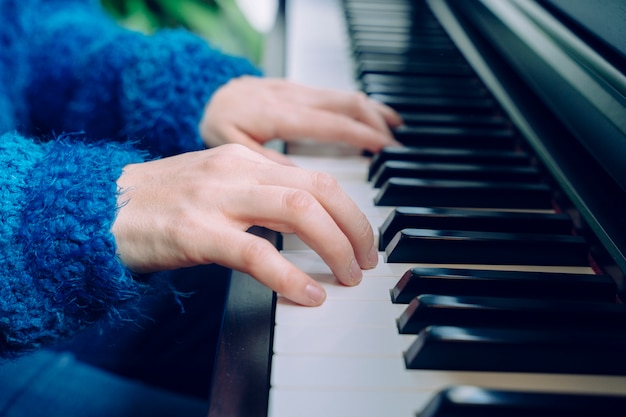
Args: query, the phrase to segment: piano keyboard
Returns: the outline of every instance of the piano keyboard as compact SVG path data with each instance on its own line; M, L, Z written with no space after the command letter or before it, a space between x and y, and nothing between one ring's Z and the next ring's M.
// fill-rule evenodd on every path
M586 254L585 242L571 234L567 221L544 191L541 176L506 177L504 172L468 179L469 173L490 166L505 168L528 166L529 158L514 128L426 8L422 3L399 0L377 2L350 0L291 0L286 11L298 24L288 29L290 42L300 46L307 30L320 33L319 20L304 18L332 12L325 21L340 25L323 28L324 49L306 59L322 68L331 68L344 82L355 69L367 93L400 109L408 124L399 137L431 161L415 161L407 149L392 149L373 160L338 144L330 153L328 145L291 146L288 151L299 166L332 174L366 214L381 239L379 266L366 272L358 287L341 286L318 256L294 236L283 236L283 255L324 285L328 300L317 309L298 306L279 296L276 303L268 415L272 417L301 416L397 416L436 415L435 406L461 410L467 403L504 401L504 416L517 415L511 404L524 407L528 415L543 415L533 404L556 401L570 409L549 415L583 415L584 404L604 404L607 412L624 405L624 398L587 397L583 395L626 395L626 368L621 354L626 347L624 309L615 300L612 280L596 273ZM408 62L392 53L411 50L403 24L418 6L424 62ZM306 65L289 64L287 76L299 82L336 88L355 88L349 83L333 84ZM349 18L352 46L360 60L355 68L341 56L345 53L344 7ZM433 165L433 160L443 170L451 166L462 169L458 178L442 178ZM454 189L473 189L456 203L447 197ZM575 394L575 398L543 397L537 393ZM610 317L602 332L593 318ZM410 87L397 87L394 77L409 80ZM395 25L391 28L378 26L387 16ZM428 188L451 187L442 196ZM414 202L404 198L408 195L429 195ZM400 154L399 158L386 164L380 159ZM312 52L288 46L295 53ZM483 139L472 144L474 135Z

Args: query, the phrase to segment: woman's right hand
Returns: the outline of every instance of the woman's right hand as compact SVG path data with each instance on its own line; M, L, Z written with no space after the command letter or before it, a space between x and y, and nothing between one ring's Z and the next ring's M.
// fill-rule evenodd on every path
M374 268L378 259L372 229L367 219L330 175L276 163L242 145L232 144L148 162L126 166L118 182L121 192L118 198L119 211L112 228L117 243L119 256L128 268L136 272L151 272L211 263L216 263L249 274L273 290L299 304L313 306L321 304L325 299L324 290L317 282L289 262L266 240L247 232L252 225L261 226L283 233L295 233L321 256L342 284L357 285L362 278L362 269Z

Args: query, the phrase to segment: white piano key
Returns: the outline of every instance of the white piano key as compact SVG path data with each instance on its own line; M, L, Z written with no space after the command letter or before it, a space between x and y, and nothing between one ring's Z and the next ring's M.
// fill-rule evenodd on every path
M367 172L371 159L360 156L342 157L319 156L312 160L309 155L288 155L297 166L305 169L309 169L328 173L343 180L350 180L366 184Z
M424 371L405 369L402 353L417 336L396 334L395 320L404 307L391 304L389 290L411 266L453 267L462 268L584 273L594 273L590 268L572 267L568 268L504 265L465 265L387 264L381 252L378 267L364 272L363 281L356 287L341 286L321 259L294 235L284 235L282 255L322 284L327 293L327 301L323 306L312 308L297 306L279 297L277 301L268 417L346 417L415 416L435 392L451 385L475 385L491 388L583 393L626 394L626 377L478 372ZM340 89L354 89L352 70L339 51L347 47L344 22L336 18L342 14L341 2L337 0L289 0L287 14L294 18L288 28L289 51L297 56L287 64L287 77L299 82L326 87L337 87L342 79ZM342 145L323 145L306 143L300 149L290 145L288 152L291 159L300 167L330 173L367 216L376 235L379 227L393 211L393 207L374 207L373 199L377 192L366 180L370 159L361 156ZM316 23L323 14L324 30ZM308 37L303 45L301 37L308 30ZM310 154L296 155L299 149Z
M380 391L376 390L364 391L291 389L278 388L271 391L269 401L269 417L287 416L310 417L352 417L375 416L414 417L418 411L422 409L431 397L431 393L407 391Z
M452 385L473 385L490 388L584 393L626 394L626 377L612 376L598 376L521 373L406 370L401 353L396 357L382 356L316 355L276 354L273 358L271 381L272 387L282 389L308 389L313 391L320 389L363 391L375 389L386 390L410 390L416 392L434 392Z
M305 272L312 275L317 274L319 275L332 274L329 268L317 254L310 250L296 250L292 251L283 251L282 253L285 258L291 262L297 265ZM364 278L377 276L400 277L407 269L416 264L399 263L393 264L384 263L383 254L379 252L379 260L377 266L373 269L363 271Z
M348 299L327 299L321 306L310 308L304 308L281 298L278 302L275 317L276 325L282 325L317 326L327 324L332 324L336 326L357 326L361 325L394 327L395 320L406 309L406 305L394 304L389 300L378 300L364 299L360 300Z
M278 324L275 328L274 354L291 354L355 356L361 355L370 356L374 355L396 357L398 353L406 350L417 336L413 335L400 335L393 326L383 326L377 327L369 325L351 326L347 328L343 326L317 326L306 323L302 325L284 325Z
M346 30L346 24L340 9L341 5L338 0L289 0L286 5L286 54L289 58L286 63L286 77L293 80L309 85L344 90L355 90L355 85L353 67L353 62L346 52L348 37Z
M447 268L480 269L511 271L548 272L578 273L581 274L594 274L593 268L585 266L578 266L568 267L558 266L524 265L494 265L472 264L437 264L415 263L386 263L384 260L384 253L379 252L379 260L377 266L373 269L363 271L364 279L360 284L354 287L345 287L348 289L356 289L368 282L368 278L375 277L400 278L406 271L413 267L432 267ZM281 252L285 258L297 266L303 271L312 276L317 278L327 290L338 284L329 268L317 254L311 250L305 248L303 249L285 250Z
M357 286L349 287L338 283L335 277L331 275L319 275L313 274L311 275L316 281L320 282L326 291L327 296L327 300L338 299L369 300L382 300L387 302L391 301L390 291L397 283L399 278L395 276L378 276L370 274L365 274L363 281Z

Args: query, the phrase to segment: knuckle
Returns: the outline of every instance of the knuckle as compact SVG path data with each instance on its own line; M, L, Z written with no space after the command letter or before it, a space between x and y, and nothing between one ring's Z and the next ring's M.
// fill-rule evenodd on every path
M290 269L284 270L281 274L277 274L274 288L276 292L284 294L293 292L293 288L297 287L299 281L297 271Z
M227 144L221 145L220 147L216 148L220 153L228 155L240 155L249 151L249 149L244 145L236 143L229 143Z
M214 170L218 170L221 171L229 166L232 162L231 157L227 155L223 154L221 155L210 155L200 161L200 168L199 172L210 172Z
M364 108L370 105L370 100L368 96L363 92L359 91L353 93L353 100L356 105L361 108Z
M230 143L216 147L203 155L205 156L201 161L202 167L209 170L214 169L229 172L239 167L245 157L251 151L245 146L240 144Z
M318 203L313 196L306 191L302 190L294 190L285 195L284 202L285 206L289 212L293 212L298 213L307 211L313 207Z
M359 216L358 215L356 227L359 241L368 241L369 239L373 239L373 231L370 223L368 219L363 215Z
M319 172L312 172L311 182L314 190L323 195L333 195L339 192L340 188L339 184L335 178L331 175L327 173Z
M263 262L271 256L271 252L275 250L271 244L263 239L260 238L256 239L251 239L240 248L242 260L247 271L253 271Z

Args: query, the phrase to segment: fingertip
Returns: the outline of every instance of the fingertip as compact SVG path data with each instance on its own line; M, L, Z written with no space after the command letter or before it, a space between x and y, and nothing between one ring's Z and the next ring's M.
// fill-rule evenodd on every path
M364 269L372 269L376 267L378 263L379 257L378 251L376 247L377 246L372 246L369 253L367 257L367 263L368 264L364 265Z
M389 147L403 147L404 145L400 142L394 139L392 139L390 143L386 146Z
M308 301L310 301L305 305L314 306L319 306L325 301L326 297L326 293L324 289L316 282L308 283L305 289L305 293Z
M392 128L396 128L405 125L405 123L403 119L400 114L399 114L394 111L394 113L387 121L387 122Z
M403 125L404 121L400 113L390 106L386 104L376 100L371 100L376 104L386 123L393 128Z
M385 148L394 146L398 143L395 139L391 131L388 130L383 132L371 129L368 129L362 133L359 137L361 140L360 144L355 141L355 144L365 150L370 152L377 153L381 151Z
M345 283L347 284L346 285L354 286L359 284L361 281L363 277L363 273L361 268L359 264L356 260L357 259L353 259L351 262L350 267L350 281Z

